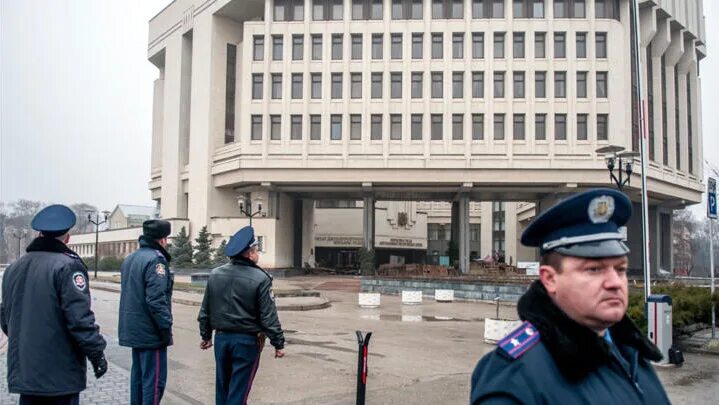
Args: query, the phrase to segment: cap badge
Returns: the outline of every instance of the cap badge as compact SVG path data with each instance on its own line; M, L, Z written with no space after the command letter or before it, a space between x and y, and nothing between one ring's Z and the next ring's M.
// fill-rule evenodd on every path
M614 213L615 207L615 202L613 197L604 195L592 199L588 208L588 215L590 219L594 224L607 223Z

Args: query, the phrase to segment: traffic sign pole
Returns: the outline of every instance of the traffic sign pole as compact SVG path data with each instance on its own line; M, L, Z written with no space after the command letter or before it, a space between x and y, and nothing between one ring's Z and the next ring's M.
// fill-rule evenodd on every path
M714 256L713 242L714 236L714 221L717 217L717 203L716 182L715 178L708 178L707 191L707 215L709 219L709 254L710 256L709 265L711 284L710 291L713 298L715 291ZM712 333L712 339L716 339L716 314L714 301L712 301L711 321Z

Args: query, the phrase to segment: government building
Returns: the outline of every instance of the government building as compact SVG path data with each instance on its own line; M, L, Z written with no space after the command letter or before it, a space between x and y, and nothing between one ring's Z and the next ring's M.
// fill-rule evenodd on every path
M251 221L262 241L263 265L272 268L300 266L313 255L333 266L352 263L359 248L374 248L378 262L432 262L445 254L452 242L458 251L460 271L468 271L470 259L502 254L506 261L537 260L537 252L519 245L518 236L533 217L567 195L593 186L613 187L601 147L618 146L628 151L639 151L639 115L633 108L633 81L638 67L632 61L630 0L176 0L149 21L148 59L155 67L150 190L163 218L184 222L193 236L205 225L217 242ZM701 201L703 186L700 62L706 55L702 0L640 0L640 49L648 141L647 172L652 271L672 269L671 211ZM633 269L641 268L641 215L635 215L627 230ZM629 157L633 170L626 191L640 211L640 159Z

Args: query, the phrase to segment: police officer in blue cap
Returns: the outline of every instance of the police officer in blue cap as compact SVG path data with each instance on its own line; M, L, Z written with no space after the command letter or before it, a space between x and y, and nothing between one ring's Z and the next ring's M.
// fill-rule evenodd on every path
M7 379L9 392L20 394L20 404L79 404L79 392L86 388L86 358L91 362L97 379L107 372L107 364L103 352L107 344L99 331L91 306L87 268L77 254L67 247L69 232L76 222L76 216L71 209L63 205L52 205L43 209L33 219L30 226L40 233L26 249L27 253L5 270L2 282L2 303L0 307L0 326L9 339L7 354Z
M275 349L275 358L284 357L284 335L278 317L272 290L272 277L258 266L259 254L258 243L252 227L248 226L243 228L231 237L224 252L231 259L230 263L213 269L208 281L198 318L200 333L202 341L200 347L205 350L213 346L212 335L215 330L214 346L216 365L216 404L246 404L258 364L266 335Z
M569 197L537 217L523 233L521 241L525 246L538 247L542 256L539 271L539 277L519 300L517 310L523 324L498 343L498 347L482 358L472 374L470 404L608 404L668 404L669 400L650 363L661 359L661 353L625 314L628 303L627 269L629 252L619 228L627 223L631 215L631 201L622 193L612 189L595 189Z
M143 222L143 233L139 240L139 249L127 257L121 265L121 289L118 333L120 346L132 347L132 363L130 383L130 404L135 405L157 405L162 398L166 384L167 374L167 347L172 345L172 328L173 320L171 307L174 276L169 267L171 257L166 249L171 231L171 224L164 220L153 219Z

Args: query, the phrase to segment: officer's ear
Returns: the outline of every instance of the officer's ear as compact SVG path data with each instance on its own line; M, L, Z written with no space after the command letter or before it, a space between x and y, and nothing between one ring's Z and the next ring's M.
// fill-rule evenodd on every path
M556 292L557 275L558 273L557 269L550 265L544 264L539 267L539 278L542 283L550 296L554 295Z

